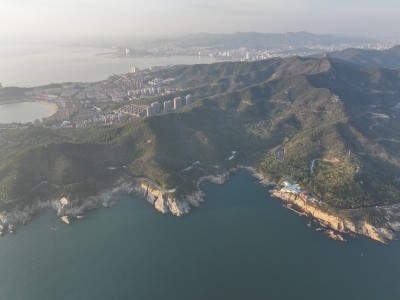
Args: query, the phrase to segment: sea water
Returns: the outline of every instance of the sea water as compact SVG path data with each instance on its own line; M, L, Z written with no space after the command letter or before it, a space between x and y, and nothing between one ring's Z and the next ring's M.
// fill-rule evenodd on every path
M73 82L94 82L106 79L113 74L124 74L129 72L132 67L143 69L155 66L161 66L183 64L201 64L215 62L208 57L190 56L172 56L152 57L124 58L107 55L97 55L107 52L112 52L116 51L112 49L107 49L83 47L63 47L51 45L0 45L0 82L5 86L29 87L49 84L50 83Z
M194 208L190 214L180 218L159 213L144 200L121 194L117 205L112 208L95 210L69 225L62 224L53 213L42 213L26 225L18 229L16 234L0 237L0 299L345 299L400 299L400 242L395 242L387 246L362 237L343 243L335 241L307 226L308 220L284 208L279 200L269 196L265 187L256 184L255 179L246 172L240 172L223 185L205 184L203 188L207 195L206 202L199 208Z
M17 102L19 103L0 104L0 123L14 123L12 122L20 123L34 122L37 118L39 120L52 114L53 113L52 108L44 103L38 102Z

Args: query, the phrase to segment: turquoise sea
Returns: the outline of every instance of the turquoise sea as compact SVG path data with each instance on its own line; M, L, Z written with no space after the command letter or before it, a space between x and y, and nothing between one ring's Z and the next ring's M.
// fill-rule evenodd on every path
M102 208L88 213L83 219L64 226L52 213L43 212L31 222L17 230L17 234L0 237L0 299L221 299L400 299L400 242L395 242L388 246L360 237L345 244L335 241L307 226L307 220L284 208L279 200L270 197L264 187L256 184L254 179L246 172L240 172L224 185L205 184L203 188L207 195L206 202L187 216L179 218L158 213L146 201L122 194L117 205L109 209Z

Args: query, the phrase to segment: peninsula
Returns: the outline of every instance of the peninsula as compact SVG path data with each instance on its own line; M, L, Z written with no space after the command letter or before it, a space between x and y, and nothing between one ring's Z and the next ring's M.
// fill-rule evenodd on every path
M400 142L400 70L360 66L336 57L308 58L292 57L287 59L276 58L251 62L225 62L208 65L178 66L148 70L142 73L111 78L113 84L129 87L134 80L137 88L139 78L147 85L156 84L154 92L130 97L121 95L116 102L104 92L102 106L82 91L91 87L85 84L68 84L68 89L74 89L74 95L62 96L63 86L53 86L59 109L55 117L19 129L3 126L0 132L0 232L14 231L17 226L28 221L40 208L52 207L65 222L82 215L85 210L104 205L112 205L114 193L121 190L139 193L163 213L170 212L178 216L187 214L192 206L198 206L205 198L199 186L203 180L223 182L232 170L240 166L252 167L261 182L275 182L274 195L290 203L297 209L318 220L336 232L362 234L385 243L395 238L395 231L400 231L400 155L398 146ZM79 107L92 111L100 120L95 122L81 122ZM126 116L126 106L142 106L142 114ZM114 114L113 120L101 119L97 114ZM24 91L34 95L41 88ZM291 188L283 186L283 182L294 182ZM73 101L80 101L77 105L69 106ZM77 100L76 94L84 98Z

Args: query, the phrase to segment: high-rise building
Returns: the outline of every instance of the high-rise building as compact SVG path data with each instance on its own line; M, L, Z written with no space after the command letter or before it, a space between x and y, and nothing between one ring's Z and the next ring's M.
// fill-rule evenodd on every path
M185 97L185 101L186 105L188 105L192 104L192 95L190 94Z
M169 101L165 101L164 104L164 112L170 112L172 110L173 106L173 104L171 100L167 100Z
M160 112L160 106L159 102L153 102L151 105L151 107L153 107L155 114L159 114Z
M139 69L137 67L133 66L129 69L130 74L131 73L135 73L139 71Z
M173 99L174 108L175 110L180 109L183 105L182 106L182 101L181 97L177 97Z
M156 115L155 108L151 106L147 106L146 109L146 113L147 117L153 116Z

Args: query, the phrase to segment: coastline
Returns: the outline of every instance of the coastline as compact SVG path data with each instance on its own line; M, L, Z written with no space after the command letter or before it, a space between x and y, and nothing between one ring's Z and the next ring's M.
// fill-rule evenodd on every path
M334 211L326 209L320 204L306 200L297 195L279 190L276 183L269 181L266 174L258 172L255 168L246 166L238 166L220 174L203 176L198 179L196 185L197 189L189 193L178 196L174 193L167 193L147 181L124 177L115 181L113 187L101 191L98 195L90 196L85 199L69 199L63 198L37 202L33 205L20 210L0 213L0 235L7 233L14 233L17 227L28 222L42 209L49 209L54 210L62 223L69 224L74 219L81 219L86 211L102 207L112 207L117 201L116 194L121 193L131 194L146 200L158 211L163 214L169 213L178 217L189 214L193 207L198 207L205 201L206 195L202 189L202 184L206 182L217 184L223 184L240 170L248 171L251 176L257 180L255 184L262 184L265 188L272 187L269 191L270 195L286 203L284 207L300 215L311 219L307 226L311 227L311 221L317 224L317 231L324 231L327 237L344 242L347 240L340 234L345 234L350 236L363 235L379 242L386 244L397 239L395 232L400 231L400 205L395 205L375 208L385 215L385 224L381 226L375 226L355 213L351 216L347 216L338 209Z
M13 99L5 101L6 100L0 101L0 106L3 105L15 104L28 102L32 103L37 102L35 103L39 103L47 107L50 111L46 116L46 117L50 117L56 114L59 109L57 105L57 104L51 102L43 101L44 100L39 101L31 99L28 99L23 98L19 99Z
M396 229L396 222L391 223L387 219L384 226L376 226L364 218L359 218L346 216L345 211L337 209L333 212L323 208L321 205L305 200L298 195L293 194L275 189L270 191L271 195L287 203L286 207L302 216L308 217L315 221L319 227L316 231L324 230L327 235L335 240L346 241L341 235L341 233L353 236L356 235L363 235L376 241L386 244L397 239L395 232L399 230L398 225ZM397 209L398 205L391 207ZM296 209L293 208L294 205Z
M275 183L269 181L264 174L259 173L256 169L252 167L240 165L218 175L207 175L199 178L196 183L196 190L189 193L178 196L161 190L147 181L143 181L134 188L136 195L146 200L157 210L163 214L171 213L172 214L179 217L188 214L191 210L192 207L199 207L205 200L206 195L202 190L201 185L207 182L221 185L231 178L231 176L238 172L240 170L244 170L248 172L261 184L266 187L270 187L275 185Z
M34 218L37 213L44 210L49 210L57 215L62 223L69 224L74 219L79 219L83 218L84 213L90 210L102 207L108 208L113 206L117 201L116 195L119 193L124 193L131 194L134 190L133 182L124 178L119 178L111 188L103 190L97 195L87 197L84 200L79 198L71 200L64 197L40 200L31 205L19 210L14 209L10 211L0 211L0 237L6 233L13 234L20 225L24 225Z
M58 106L54 103L44 101L40 101L38 102L46 106L50 109L50 113L46 116L49 117L50 117L54 115L58 110Z

